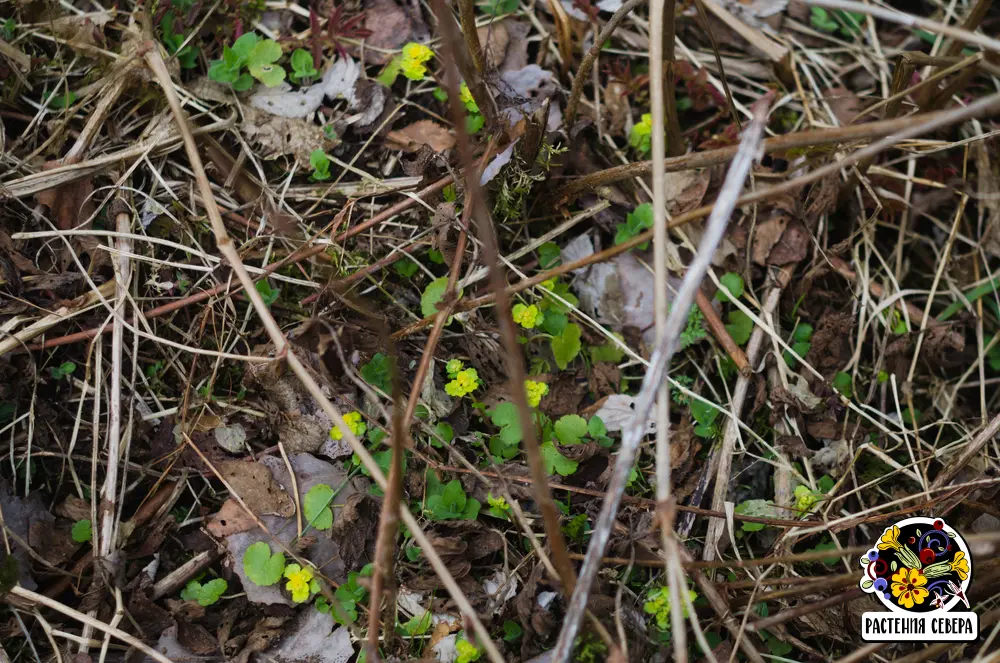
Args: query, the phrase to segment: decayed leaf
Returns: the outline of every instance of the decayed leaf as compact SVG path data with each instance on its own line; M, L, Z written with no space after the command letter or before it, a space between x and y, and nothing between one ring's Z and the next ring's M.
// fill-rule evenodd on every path
M759 265L765 265L773 247L777 244L790 220L787 216L783 215L758 223L755 228L753 234L752 260Z
M337 142L328 139L320 126L300 119L280 117L254 107L244 107L244 119L241 126L246 138L261 149L260 156L266 159L274 159L284 155L293 155L302 168L309 168L310 154L317 149L326 151L332 148Z
M219 462L218 469L233 490L256 515L274 515L289 516L294 513L294 505L288 494L275 482L269 469L261 463L240 461Z
M620 431L632 421L635 415L635 398L621 394L611 395L588 410L589 416L598 416L603 421L608 432ZM656 423L651 411L646 423L647 434L656 431Z
M5 526L26 541L32 527L41 522L51 522L55 519L47 510L38 493L31 493L28 498L22 498L17 496L4 478L0 477L0 508L3 514ZM15 541L11 539L10 544L13 551L13 557L18 561L19 577L18 582L27 589L36 590L37 585L30 573L32 560L27 552Z
M333 628L336 624L330 614L307 608L285 632L279 644L262 654L263 660L272 660L284 663L345 663L353 657L354 653L350 633L346 627Z
M420 150L422 145L428 145L436 152L442 152L451 148L455 145L455 138L448 129L431 120L420 120L401 129L392 131L388 134L387 147L404 150L408 152L416 152Z
M66 230L76 227L88 219L93 214L95 207L90 197L93 191L93 187L90 178L86 177L37 193L35 197L37 202L48 207L58 228L62 230ZM62 161L48 161L43 166L43 170L49 170L63 166Z
M393 0L366 0L365 5L365 14L364 27L372 33L365 41L366 45L373 48L365 49L365 55L371 62L382 64L388 61L391 56L381 53L380 49L391 51L400 49L406 43L412 41L422 42L427 34L427 30L419 11L412 11L399 5Z
M47 24L56 34L64 38L73 46L92 46L96 44L99 36L103 41L102 27L112 20L115 12L109 11L103 11L79 15L65 16L54 20Z
M237 423L231 426L221 426L214 429L214 434L216 442L222 448L231 453L237 454L243 451L247 438L246 431L242 425Z
M211 534L219 538L224 538L236 533L248 531L257 527L256 521L235 499L230 498L223 503L218 512L211 516L207 524L207 528Z

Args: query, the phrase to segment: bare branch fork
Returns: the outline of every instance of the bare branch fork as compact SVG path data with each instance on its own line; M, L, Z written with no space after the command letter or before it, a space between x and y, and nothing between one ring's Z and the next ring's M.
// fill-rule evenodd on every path
M636 403L634 416L624 431L607 497L593 531L587 553L550 663L565 663L569 659L596 575L602 564L602 559L638 448L646 433L646 424L660 384L665 380L670 361L678 345L678 339L703 278L710 265L712 256L726 229L730 215L735 208L746 177L757 154L766 120L768 99L756 104L753 120L748 126L706 226L705 232L673 303L667 320L665 333L654 351Z

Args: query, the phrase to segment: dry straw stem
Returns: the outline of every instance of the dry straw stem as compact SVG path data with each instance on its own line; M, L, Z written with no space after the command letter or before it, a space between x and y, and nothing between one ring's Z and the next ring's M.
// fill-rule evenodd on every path
M552 663L564 663L569 659L591 588L601 566L603 553L606 548L638 447L645 436L647 420L660 385L666 376L681 331L686 323L687 316L701 282L710 265L712 256L725 231L731 214L737 204L744 181L757 154L767 116L766 107L757 111L748 126L707 223L697 252L689 267L671 307L666 332L654 351L635 404L635 415L623 431L621 444L606 499L594 528L577 587L571 599L560 635L551 659Z
M471 207L483 251L483 260L489 268L489 283L495 299L510 384L510 392L522 425L524 447L531 471L534 496L542 512L544 528L563 590L568 596L575 584L575 571L569 558L564 536L560 527L559 514L552 497L540 450L532 411L528 403L524 385L525 375L521 348L517 340L517 333L511 314L494 226L480 188L478 170L473 164L472 155L464 125L462 107L459 99L457 77L454 65L455 57L447 60L445 79L461 162L465 167L467 205ZM432 4L442 30L446 53L455 51L454 45L459 43L451 13L442 0L436 0Z
M340 429L345 439L384 492L388 485L385 476L368 451L345 423L340 413L324 394L320 386L293 352L246 270L223 222L194 140L168 72L156 44L149 44L145 59L162 89L180 130L186 151L220 251L229 260L233 270L246 292L275 348L277 356L283 358L307 391ZM503 660L478 616L413 515L404 506L400 505L401 516L425 555L465 618L470 622L491 660L499 663Z

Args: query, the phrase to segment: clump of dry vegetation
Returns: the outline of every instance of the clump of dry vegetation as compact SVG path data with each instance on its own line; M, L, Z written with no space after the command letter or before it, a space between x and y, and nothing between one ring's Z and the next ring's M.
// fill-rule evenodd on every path
M0 6L0 661L407 661L863 661L996 660L997 588L1000 332L1000 182L997 11L988 0L873 4L827 0L664 0L256 2L169 0L147 3L32 0ZM980 637L965 643L863 642L860 616L889 604L934 599L887 576L863 584L870 551L888 526L914 516L940 519L967 541L967 557L905 559L918 579L957 578L979 618Z

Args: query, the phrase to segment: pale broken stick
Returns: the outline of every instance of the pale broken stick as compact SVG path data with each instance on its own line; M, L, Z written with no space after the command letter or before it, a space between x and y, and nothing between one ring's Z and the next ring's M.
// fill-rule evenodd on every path
M593 531L585 560L574 592L570 601L557 644L552 653L551 663L564 663L569 659L595 578L602 565L602 560L638 448L646 434L648 419L660 384L666 377L670 361L677 347L679 334L686 324L687 316L701 282L710 265L715 248L721 240L741 192L746 177L757 154L767 112L759 112L748 126L713 209L705 225L705 229L696 254L690 265L679 289L667 320L666 332L653 354L635 405L634 416L624 431L608 493Z

